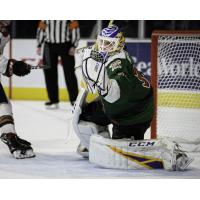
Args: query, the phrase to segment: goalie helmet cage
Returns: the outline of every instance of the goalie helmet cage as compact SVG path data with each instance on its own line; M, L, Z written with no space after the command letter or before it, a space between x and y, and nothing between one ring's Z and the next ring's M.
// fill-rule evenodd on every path
M200 137L200 30L196 31L172 31L170 30L166 31L162 30L162 31L157 30L152 33L151 42L151 81L154 92L154 96L155 112L151 126L151 138L166 137L179 138L176 140L197 141Z

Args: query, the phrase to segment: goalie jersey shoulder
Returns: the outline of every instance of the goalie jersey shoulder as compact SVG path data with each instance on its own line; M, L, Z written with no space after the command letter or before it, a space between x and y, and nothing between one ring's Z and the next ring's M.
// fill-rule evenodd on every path
M118 63L122 61L127 61L131 64L133 64L133 60L132 59L129 55L128 52L127 52L123 50L123 51L120 52L115 54L115 55L112 56L108 58L107 62L106 63L106 67L110 67L108 66L113 65L114 62L116 62L116 64L120 64Z

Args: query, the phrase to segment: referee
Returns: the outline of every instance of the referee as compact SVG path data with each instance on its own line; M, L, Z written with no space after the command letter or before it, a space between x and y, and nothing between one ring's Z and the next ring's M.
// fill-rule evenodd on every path
M41 47L44 43L44 50L43 59L43 63L51 67L44 70L44 74L49 101L45 103L46 107L50 109L54 109L58 108L59 98L58 75L58 71L57 67L58 63L58 57L61 56L66 85L69 93L69 98L72 106L78 94L78 86L74 68L75 62L74 54L80 38L80 33L78 23L77 21L67 20L41 20L38 27L37 32L37 53L40 54L41 52Z

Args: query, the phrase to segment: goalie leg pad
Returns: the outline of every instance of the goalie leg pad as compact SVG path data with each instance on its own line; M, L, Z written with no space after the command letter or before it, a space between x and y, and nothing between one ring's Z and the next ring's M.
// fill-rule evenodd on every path
M105 130L105 127L101 126L99 126L91 122L81 121L80 121L77 126L78 133L77 131L76 133L80 140L82 145L89 149L90 139L91 135L96 134L104 134L103 130ZM107 134L109 133L105 134L105 135L109 135Z
M107 127L98 125L92 122L88 122L81 120L80 119L80 115L82 111L82 107L84 103L87 93L85 89L82 89L79 93L79 94L76 101L73 112L73 117L72 121L74 130L79 139L80 139L81 145L85 146L88 150L89 148L90 138L92 134L101 134L106 137L109 137L109 133L105 131L106 128Z
M157 169L176 170L180 169L175 167L177 163L176 155L175 148L175 142L159 139L161 140L136 140L138 141L121 139L119 140L114 140L102 137L98 135L92 135L90 139L90 145L89 158L90 162L101 166L106 168L127 169Z

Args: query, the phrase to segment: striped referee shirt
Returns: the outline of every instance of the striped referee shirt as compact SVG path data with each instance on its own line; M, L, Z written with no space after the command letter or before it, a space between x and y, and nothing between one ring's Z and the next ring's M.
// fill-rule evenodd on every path
M62 43L71 42L72 46L77 47L79 39L80 39L80 32L79 28L78 23L77 21L69 20L41 20L38 27L37 32L37 47L41 47L44 42L51 43Z

